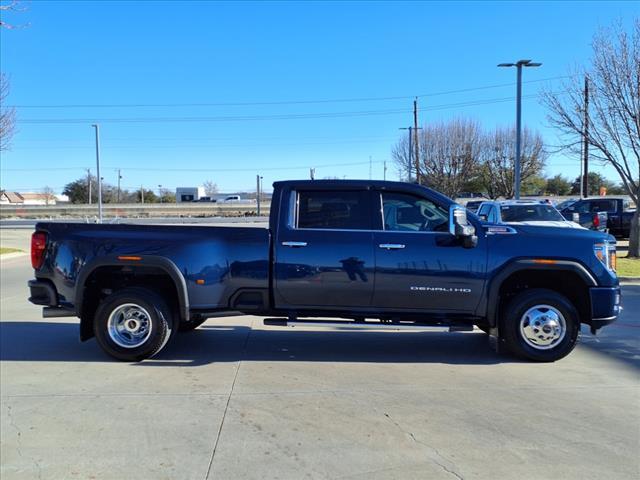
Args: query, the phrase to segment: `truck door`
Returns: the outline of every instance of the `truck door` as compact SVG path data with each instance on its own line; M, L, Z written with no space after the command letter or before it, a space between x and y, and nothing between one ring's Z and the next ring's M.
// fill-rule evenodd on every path
M369 307L373 293L374 277L374 257L370 191L363 188L343 190L303 190L290 192L289 206L290 214L288 219L282 219L274 247L275 263L275 279L274 300L277 308L291 308L300 307L328 309L346 307Z
M452 310L463 313L473 314L481 298L485 281L487 257L485 236L478 232L478 245L474 248L465 248L448 231L449 212L447 206L438 205L435 201L412 194L388 191L382 191L377 194L382 216L381 224L374 235L374 245L376 260L375 289L372 306L400 311L415 310L434 312Z

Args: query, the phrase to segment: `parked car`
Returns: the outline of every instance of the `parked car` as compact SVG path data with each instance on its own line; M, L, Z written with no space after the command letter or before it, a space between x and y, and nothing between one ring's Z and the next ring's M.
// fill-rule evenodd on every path
M562 210L571 206L576 203L579 199L569 199L563 200L563 201L556 204L555 206L558 211L562 212Z
M551 204L534 200L506 200L502 201L486 201L481 204L477 213L480 219L495 224L516 224L546 226L570 228L583 228L576 223L566 220Z
M224 198L223 202L239 202L242 200L240 195L229 195Z
M484 200L471 200L473 201L468 201L465 206L466 209L473 213L477 213L478 207L482 204Z
M581 224L586 223L591 219L594 224L598 224L599 229L607 229L612 235L625 238L629 238L631 221L636 211L629 198L621 197L594 197L580 200L560 211L566 219L579 219Z
M423 186L399 182L319 180L275 182L268 228L119 224L115 225L39 222L32 237L31 257L36 279L29 281L31 303L44 306L44 317L79 316L81 341L95 336L103 350L118 360L139 361L159 353L177 332L196 329L205 319L237 313L280 318L265 323L316 325L309 317L333 318L332 325L401 329L417 325L447 325L453 330L480 328L487 332L494 345L532 361L555 361L567 355L576 345L581 322L589 325L593 333L616 319L620 310L620 289L615 270L615 239L608 235L583 229L559 229L525 224L487 225L445 196Z

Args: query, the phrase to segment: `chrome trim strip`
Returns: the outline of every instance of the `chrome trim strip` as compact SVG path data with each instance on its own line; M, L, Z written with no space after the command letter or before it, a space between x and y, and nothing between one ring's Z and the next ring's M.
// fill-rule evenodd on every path
M297 241L284 241L281 243L283 246L294 247L292 248L301 247L305 247L307 246L307 242Z
M379 248L390 250L404 249L406 245L402 244L398 244L384 243L383 244L379 244Z

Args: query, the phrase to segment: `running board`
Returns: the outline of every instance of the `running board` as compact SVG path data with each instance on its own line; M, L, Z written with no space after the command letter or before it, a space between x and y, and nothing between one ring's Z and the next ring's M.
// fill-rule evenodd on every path
M71 317L75 317L77 315L75 310L62 307L47 306L42 308L42 314L43 318Z
M264 318L264 326L291 327L316 327L329 328L352 329L364 329L377 330L381 329L396 330L424 330L437 329L440 331L446 328L451 332L473 331L473 325L458 325L452 326L442 325L411 323L398 323L374 321L346 321L308 320L290 320L286 318Z

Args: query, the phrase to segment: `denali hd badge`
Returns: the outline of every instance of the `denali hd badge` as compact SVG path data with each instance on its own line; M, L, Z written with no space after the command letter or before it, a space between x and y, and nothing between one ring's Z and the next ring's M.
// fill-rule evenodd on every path
M471 289L467 288L442 287L416 286L411 286L410 289L412 291L421 291L434 292L455 293L471 293Z

